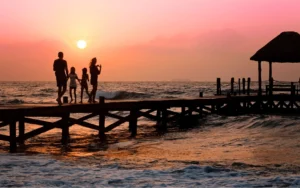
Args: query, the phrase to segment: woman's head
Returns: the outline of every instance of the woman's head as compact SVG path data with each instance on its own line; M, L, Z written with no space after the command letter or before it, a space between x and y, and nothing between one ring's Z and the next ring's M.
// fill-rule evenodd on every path
M82 71L83 74L87 74L87 68L83 68Z
M95 66L97 62L97 59L95 57L91 60L90 65L91 66Z
M70 73L75 74L75 67L71 67L70 72Z

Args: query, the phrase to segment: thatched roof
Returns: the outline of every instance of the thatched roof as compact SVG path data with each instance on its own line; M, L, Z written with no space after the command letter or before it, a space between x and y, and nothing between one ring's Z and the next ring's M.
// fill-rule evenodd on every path
M250 60L259 61L278 62L282 63L286 62L297 63L295 62L300 62L300 37L299 33L295 32L282 32L282 33L268 43L254 54L250 59Z

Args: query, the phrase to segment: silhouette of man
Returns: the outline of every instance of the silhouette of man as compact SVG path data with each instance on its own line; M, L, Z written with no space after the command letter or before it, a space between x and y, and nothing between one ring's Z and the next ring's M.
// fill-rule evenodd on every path
M68 74L68 68L67 63L63 58L63 52L59 52L58 55L58 59L55 60L53 65L53 69L55 72L56 79L57 83L58 91L58 98L56 99L59 105L62 105L61 98L64 94L66 91L67 80Z

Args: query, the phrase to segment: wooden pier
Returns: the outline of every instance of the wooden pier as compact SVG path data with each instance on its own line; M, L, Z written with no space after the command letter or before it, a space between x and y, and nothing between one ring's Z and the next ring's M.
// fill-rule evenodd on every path
M9 136L0 134L0 139L10 143L10 151L13 152L17 150L17 145L23 144L26 140L55 128L63 129L61 137L62 144L67 144L69 139L69 126L78 125L99 131L99 137L101 142L105 142L106 138L106 133L128 121L129 129L133 138L138 132L138 118L145 117L156 122L161 130L167 130L167 125L169 122L178 121L183 118L189 118L189 116L197 116L201 118L206 115L211 114L234 115L247 114L251 113L255 114L260 113L300 113L300 95L257 95L253 96L249 95L233 96L229 95L225 96L220 96L204 97L185 99L166 99L114 101L106 101L101 97L98 104L66 104L62 106L52 105L10 105L0 106L0 127L9 126ZM40 117L57 117L60 119L55 122L49 122L38 119ZM25 131L27 124L33 124L41 126L29 132ZM92 124L85 121L97 116L99 117L99 124ZM81 113L85 115L77 119L70 117L70 114ZM107 125L105 119L108 117L116 119L114 123ZM116 115L115 111L129 112L127 116Z

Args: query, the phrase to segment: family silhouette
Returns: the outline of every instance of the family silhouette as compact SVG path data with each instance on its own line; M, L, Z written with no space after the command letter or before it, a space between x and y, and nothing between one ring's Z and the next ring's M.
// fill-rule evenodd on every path
M71 67L70 72L69 74L68 67L67 61L63 59L64 55L63 52L59 52L58 55L58 59L55 60L53 65L53 69L55 72L56 79L58 90L58 96L56 100L57 101L59 105L63 105L61 100L67 89L67 83L70 78L69 90L70 98L70 103L74 102L77 103L77 98L76 93L77 87L77 80L81 88L81 92L80 103L84 102L83 101L83 95L84 91L85 91L89 98L88 102L93 103L97 102L95 100L98 83L98 77L101 73L102 66L101 65L97 65L97 59L93 58L90 63L89 67L91 78L90 80L87 69L88 68L83 68L82 71L82 75L81 79L78 78L75 67ZM92 86L92 90L90 94L88 91L88 84L89 80ZM74 101L73 99L72 90L74 95Z

